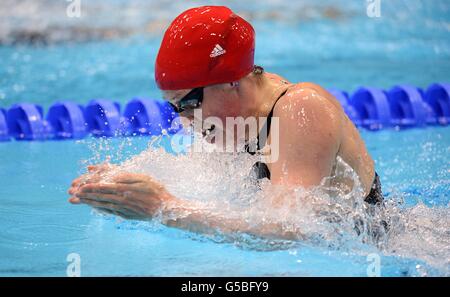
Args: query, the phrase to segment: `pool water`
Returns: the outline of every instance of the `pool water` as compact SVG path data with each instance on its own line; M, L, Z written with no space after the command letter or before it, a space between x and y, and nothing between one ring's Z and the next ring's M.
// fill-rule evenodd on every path
M448 233L450 221L448 208L450 187L449 170L450 128L437 127L420 130L369 132L362 133L374 158L387 198L402 197L405 201L401 208L415 213L404 213L402 220L411 225L409 230L391 239L390 248L386 250L378 250L372 246L366 246L357 253L351 252L345 247L328 248L301 242L273 249L259 250L254 246L246 247L238 242L218 243L211 239L162 226L155 222L126 221L94 212L87 206L74 206L67 203L66 190L71 180L76 177L82 165L79 161L91 158L93 149L102 152L93 158L103 159L108 155L115 161L130 155L132 151L146 149L148 138L110 139L98 144L99 139L88 139L77 143L72 141L50 142L14 142L2 144L1 161L0 180L4 181L0 190L1 204L1 219L0 266L2 275L65 275L68 263L66 259L67 255L74 252L81 256L81 275L306 275L366 275L368 254L376 252L381 256L381 274L390 276L415 275L447 275L450 254ZM109 148L102 151L100 147Z
M0 143L0 276L65 276L68 265L67 256L71 253L80 254L82 275L152 275L165 276L194 275L234 276L283 275L308 276L366 276L369 263L367 255L380 255L381 276L395 276L450 275L450 127L429 127L402 130L391 129L375 132L361 131L370 153L374 158L391 213L398 221L381 247L360 243L356 237L350 236L348 241L333 239L321 242L260 242L253 240L248 243L240 238L230 242L165 227L156 222L128 221L98 213L85 206L73 206L68 203L66 191L72 179L83 173L86 165L110 159L114 162L121 162L147 149L149 137L106 139L88 138L80 141L12 142ZM382 19L371 19L366 16L363 1L326 1L318 5L311 0L287 7L278 1L270 1L260 6L254 0L244 5L232 0L228 5L252 16L257 33L256 63L293 81L313 81L328 87L335 87L350 91L361 85L389 88L395 84L404 83L425 87L436 81L448 81L450 70L450 37L449 20L450 6L447 1L382 1ZM46 46L8 45L0 46L0 107L6 108L17 101L38 103L47 108L60 98L84 103L93 98L106 98L125 103L134 96L161 97L153 81L153 65L161 37L160 31L155 36L139 35L115 40L103 40L92 42L52 43ZM156 164L167 164L167 168L159 167L157 172L173 191L195 186L187 180L167 179L171 168L183 177L182 167L198 168L191 162L175 165L173 156L162 153L150 161ZM199 4L193 2L160 10L174 16L187 6ZM281 18L265 16L276 9L287 14ZM338 12L336 17L328 17L322 12L331 8ZM222 169L212 161L206 173ZM223 176L217 173L213 185L220 183ZM199 187L208 183L199 175Z

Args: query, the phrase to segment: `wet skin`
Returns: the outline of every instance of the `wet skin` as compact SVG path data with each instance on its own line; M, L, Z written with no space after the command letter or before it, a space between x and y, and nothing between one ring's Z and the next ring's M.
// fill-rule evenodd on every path
M286 84L283 78L275 74L265 73L263 78L256 78L252 74L240 80L238 85L226 84L205 87L202 107L203 119L213 115L223 120L227 117L267 117L275 102L283 91L288 90L277 102L272 116L279 118L279 130L271 129L270 133L279 133L279 157L277 161L268 164L271 174L271 182L289 187L309 187L319 185L323 178L332 175L338 155L353 168L358 175L367 195L374 178L374 165L356 128L346 115L339 103L332 95L318 85L311 83ZM68 200L74 204L83 203L126 218L137 219L149 219L157 215L163 215L176 212L197 210L195 215L191 215L179 220L165 222L167 225L204 232L216 227L224 230L242 231L261 235L289 237L293 234L277 234L278 226L263 226L257 230L250 229L244 222L229 222L224 218L212 218L206 215L202 216L201 211L202 206L173 196L165 189L163 185L149 176L131 173L122 173L113 177L112 181L107 183L101 181L101 174L111 169L110 165L95 165L88 167L89 173L74 180L68 192L72 197ZM165 98L176 101L190 90L165 92ZM183 116L192 119L192 113L186 112ZM268 144L270 146L271 135L269 133Z

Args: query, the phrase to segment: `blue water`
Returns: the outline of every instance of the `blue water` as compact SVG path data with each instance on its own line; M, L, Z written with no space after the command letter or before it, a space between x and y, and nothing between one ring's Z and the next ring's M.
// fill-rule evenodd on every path
M357 252L346 247L329 247L300 242L273 249L261 251L253 245L248 247L239 242L219 243L211 239L162 226L155 222L125 221L93 212L86 206L73 206L68 203L66 191L72 179L82 173L87 163L103 160L110 155L113 161L120 161L145 149L149 138L115 139L104 142L91 138L81 141L16 142L0 143L0 275L66 275L67 255L75 252L81 256L81 275L335 275L366 276L368 252L381 255L381 274L388 276L419 275L450 275L450 236L448 232L450 220L450 127L429 127L424 129L373 132L361 131L374 160L387 198L393 200L403 199L401 218L407 231L392 236L390 246L382 251L369 245ZM272 1L262 5L255 1L240 3L231 0L230 7L252 16L257 33L256 63L293 81L313 81L328 87L335 87L351 91L361 84L387 88L399 82L424 87L435 81L449 81L450 65L450 6L448 1L382 1L381 19L370 19L365 14L364 1L325 1L318 4L311 0L296 4ZM67 99L82 103L94 98L108 98L124 103L135 96L161 97L153 81L153 65L162 32L139 34L118 39L67 43L55 42L45 46L11 45L0 46L0 107L6 108L16 102L35 102L47 107L56 100ZM161 8L167 15L174 15L196 1ZM95 22L93 17L85 16L84 23Z
M367 264L365 255L357 255L336 249L329 249L300 243L293 247L270 251L259 251L243 248L233 243L219 243L191 234L150 223L130 222L94 213L86 206L73 206L67 203L65 191L72 178L76 177L81 167L80 161L92 156L91 149L98 140L91 139L78 143L69 141L55 142L14 142L2 144L0 179L2 183L0 194L2 201L0 209L0 249L1 253L0 264L2 275L65 275L67 265L66 256L74 251L81 256L82 275L362 275L366 275ZM429 128L422 130L368 132L362 133L374 158L385 192L390 196L394 192L403 193L407 208L423 201L428 207L447 209L447 221L450 186L449 160L450 142L450 128ZM395 257L386 252L382 259L381 275L421 275L416 266L426 267L429 274L443 274L419 258ZM110 155L117 160L118 145L123 141L115 138L111 143L112 151L103 151L101 158ZM148 139L136 139L126 148L130 151L143 149ZM426 249L430 242L423 243L418 249ZM423 239L418 232L418 240L430 240L424 235ZM439 233L433 236L449 236Z

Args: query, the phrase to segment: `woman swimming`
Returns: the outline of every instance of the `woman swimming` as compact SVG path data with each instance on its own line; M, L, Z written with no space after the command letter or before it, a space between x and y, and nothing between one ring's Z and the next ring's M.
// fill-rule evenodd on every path
M379 179L374 168L374 164L357 129L344 112L340 104L332 95L317 84L305 82L291 83L278 75L266 72L263 68L254 64L255 38L254 28L247 22L224 6L204 6L187 10L175 18L165 33L156 61L155 74L156 81L164 96L184 119L195 120L196 111L201 111L201 130L211 142L219 146L225 145L219 139L233 139L234 148L238 152L241 139L250 153L259 153L267 160L254 165L254 178L269 178L271 183L291 187L311 187L319 185L323 179L334 175L338 157L343 160L358 174L365 193L362 199L371 204L381 204L383 199ZM167 191L164 186L150 176L131 173L122 173L114 177L110 183L101 183L101 174L110 167L104 165L88 167L91 174L74 180L69 191L71 204L83 203L127 218L146 219L161 215L165 224L198 232L208 232L218 229L224 232L246 232L251 234L281 238L298 238L298 234L288 233L275 223L251 225L244 220L231 219L204 211L201 204L176 197ZM236 126L226 125L229 119L241 118L250 127L240 134L236 133ZM255 136L250 133L253 127L257 132ZM256 145L251 141L257 139Z

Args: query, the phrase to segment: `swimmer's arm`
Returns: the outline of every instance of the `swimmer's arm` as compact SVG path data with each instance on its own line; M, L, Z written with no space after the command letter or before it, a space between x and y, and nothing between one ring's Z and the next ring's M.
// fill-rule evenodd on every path
M330 176L340 145L342 129L342 120L340 110L329 100L311 89L301 89L291 93L291 95L278 103L274 114L279 117L279 157L277 161L270 164L271 178L271 183L295 186L309 187L319 185L324 177Z
M299 239L302 235L298 232L286 232L280 223L253 219L249 221L240 213L216 205L212 206L197 201L193 201L176 197L167 191L164 186L147 175L130 173L122 173L115 176L107 183L96 180L80 186L77 178L68 192L72 196L68 201L73 204L86 204L98 209L129 219L146 220L159 217L162 223L170 227L174 227L204 234L219 234L231 238L238 233L244 233L262 237L277 239Z
M286 231L280 222L270 222L266 220L256 221L248 221L240 214L222 210L217 207L212 208L197 202L185 200L173 199L170 205L166 205L162 211L162 221L166 226L178 228L190 231L196 233L214 235L219 234L228 238L232 238L239 233L243 233L265 238L276 239L297 240L302 238L301 232Z

